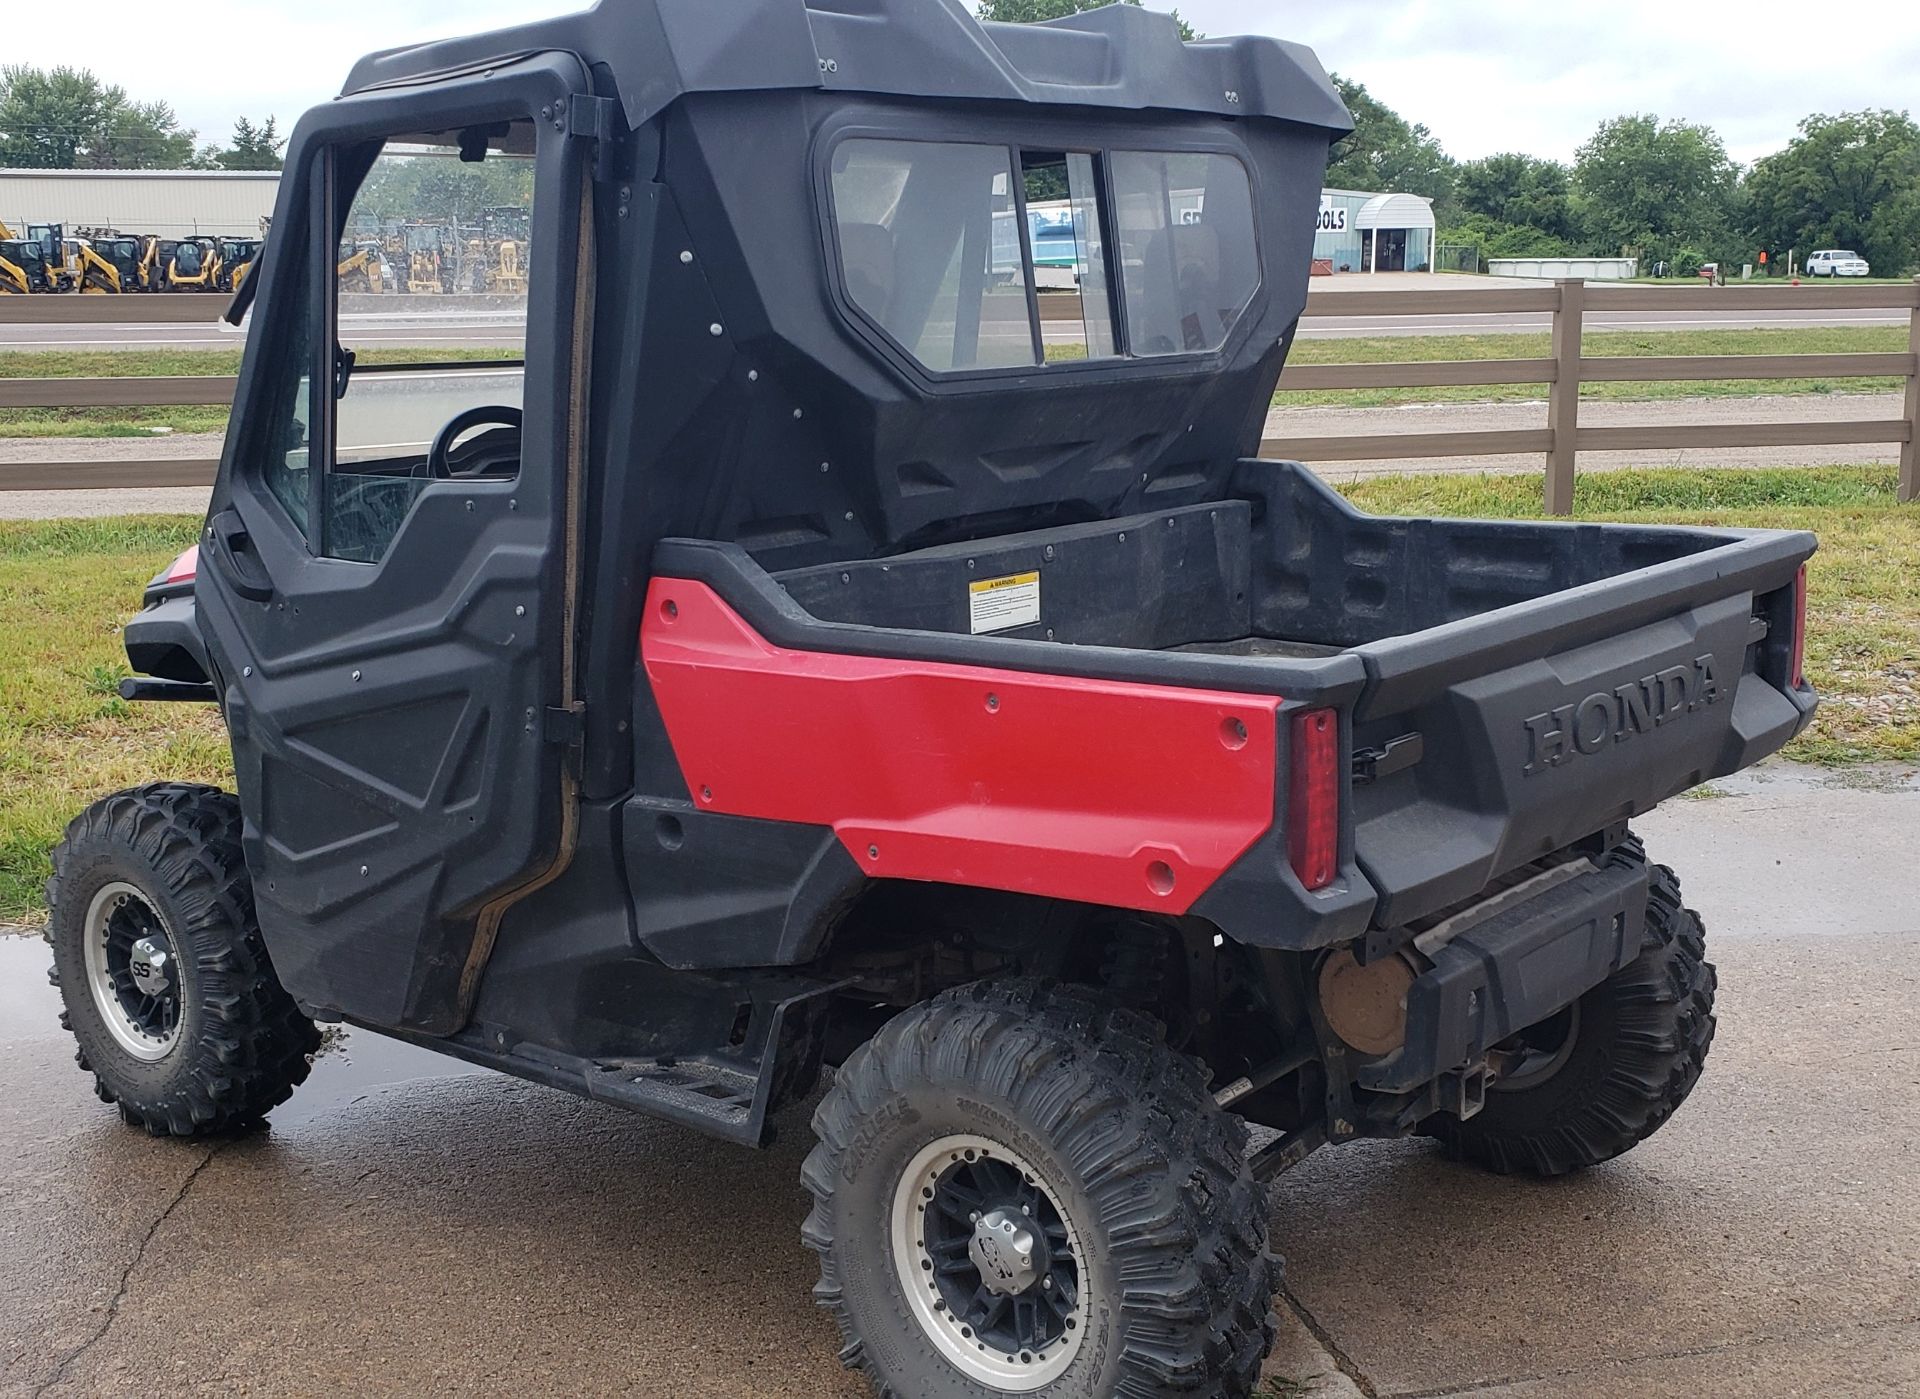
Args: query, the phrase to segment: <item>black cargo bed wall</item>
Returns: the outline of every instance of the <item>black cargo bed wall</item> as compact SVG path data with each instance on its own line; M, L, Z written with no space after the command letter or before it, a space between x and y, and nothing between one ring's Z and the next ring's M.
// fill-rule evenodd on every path
M1308 470L1295 464L1246 461L1234 475L1233 492L1253 502L1250 545L1252 633L1258 636L1346 647L1409 634L1704 551L1732 540L1734 536L1654 527L1378 517L1363 514Z
M947 545L875 560L848 560L774 575L800 606L819 620L888 629L969 635L969 585L985 580L1039 572L1042 592L1041 622L995 635L1148 651L1251 638L1345 648L1405 635L1704 551L1732 538L1705 531L1548 523L1386 518L1363 515L1305 468L1296 464L1249 461L1239 465L1233 485L1239 499Z
M1237 640L1248 635L1250 607L1249 503L1226 501L1158 513L948 545L887 559L839 563L778 574L777 579L800 605L818 619L891 629L970 634L970 586L993 579L1040 574L1041 621L995 634L1079 645L1162 651L1197 642Z

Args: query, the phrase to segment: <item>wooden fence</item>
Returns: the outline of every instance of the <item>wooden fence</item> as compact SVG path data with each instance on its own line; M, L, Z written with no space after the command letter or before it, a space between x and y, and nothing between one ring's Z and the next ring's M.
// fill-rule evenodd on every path
M1920 499L1920 282L1913 284L1708 287L1596 286L1569 279L1550 286L1373 291L1313 291L1308 299L1308 318L1390 318L1406 316L1548 314L1553 353L1543 358L1288 366L1279 383L1280 391L1539 385L1547 388L1547 422L1543 428L1268 439L1262 455L1316 464L1538 453L1546 458L1545 503L1553 514L1571 513L1579 452L1899 444L1899 499ZM1905 379L1903 412L1892 419L1582 427L1580 387L1587 383L1804 379L1878 377ZM1587 312L1719 312L1734 320L1801 312L1890 310L1909 312L1908 344L1904 352L1674 357L1586 356L1581 350ZM233 379L206 378L0 379L0 409L215 405L231 402ZM217 464L203 459L18 463L0 466L0 490L105 488L209 484ZM224 308L224 298L0 298L0 323L85 323L213 321ZM1078 296L1043 296L1043 319L1057 323L1081 319Z

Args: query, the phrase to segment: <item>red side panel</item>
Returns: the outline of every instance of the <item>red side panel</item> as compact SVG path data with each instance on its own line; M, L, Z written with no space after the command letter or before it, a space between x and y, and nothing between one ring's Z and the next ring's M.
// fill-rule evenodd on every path
M1181 914L1273 824L1277 767L1277 698L887 659L788 651L769 644L703 583L655 579L640 640L643 663L687 783L701 807L728 814L833 827L857 862L873 876L985 887Z

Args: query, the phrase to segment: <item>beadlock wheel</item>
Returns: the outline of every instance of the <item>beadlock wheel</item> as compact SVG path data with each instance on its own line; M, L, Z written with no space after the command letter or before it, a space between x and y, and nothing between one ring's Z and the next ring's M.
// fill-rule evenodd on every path
M136 886L118 881L104 885L94 895L85 914L83 941L88 985L105 1027L122 1050L144 1062L155 1063L167 1058L180 1038L183 1006L175 941L161 916Z
M1028 1392L1050 1384L1071 1366L1084 1338L1087 1318L1081 1241L1058 1196L1031 1163L1007 1146L974 1134L941 1136L921 1150L903 1171L893 1202L891 1239L900 1286L927 1337L958 1370L1001 1391Z

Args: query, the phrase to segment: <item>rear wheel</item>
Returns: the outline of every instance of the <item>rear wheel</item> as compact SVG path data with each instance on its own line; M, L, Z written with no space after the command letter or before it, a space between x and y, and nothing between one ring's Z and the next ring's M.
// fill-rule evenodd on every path
M54 855L55 874L47 889L55 973L66 1006L61 1020L78 1041L77 1063L94 1076L98 1097L119 1107L123 1119L156 1135L195 1136L230 1130L256 1122L306 1078L321 1037L277 981L255 922L251 888L241 848L241 819L236 799L213 788L168 784L122 793L96 803L72 823Z
M865 1371L882 1395L976 1399L992 1395L1250 1394L1272 1336L1270 1301L1281 1269L1266 1247L1264 1195L1245 1164L1245 1125L1213 1105L1201 1067L1165 1047L1156 1022L1079 989L1012 980L959 989L901 1014L848 1060L814 1118L819 1140L802 1173L815 1202L802 1234L822 1258L816 1297L841 1326L844 1361Z
M1469 1121L1442 1115L1424 1124L1452 1156L1503 1174L1558 1175L1613 1159L1657 1131L1687 1098L1700 1077L1714 1033L1715 968L1705 960L1704 930L1697 914L1683 905L1678 882L1670 868L1653 865L1641 955L1568 1008L1504 1044L1510 1067L1488 1093L1484 1109ZM1636 837L1614 852L1611 860L1645 864L1645 850Z

